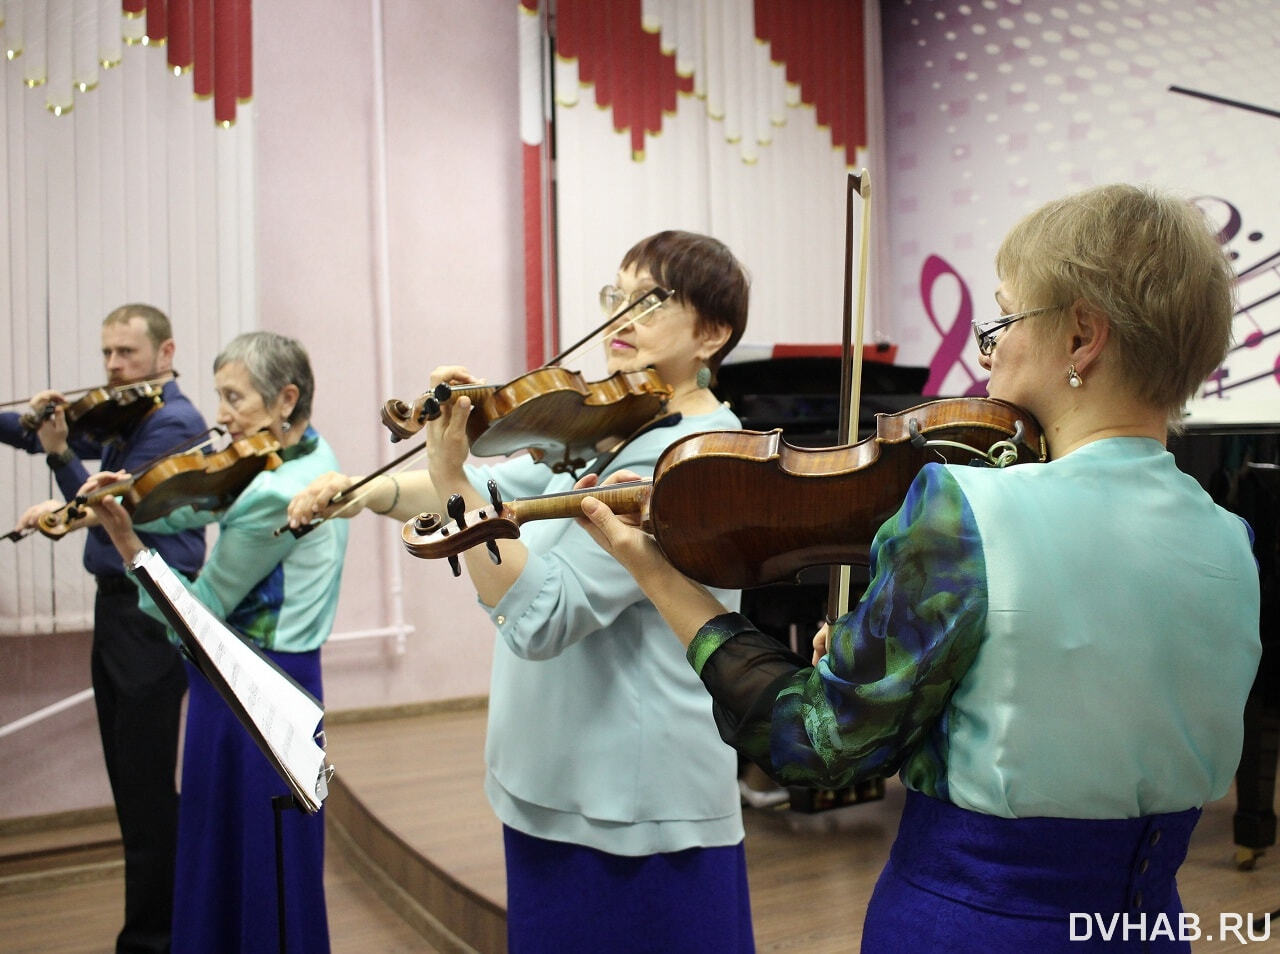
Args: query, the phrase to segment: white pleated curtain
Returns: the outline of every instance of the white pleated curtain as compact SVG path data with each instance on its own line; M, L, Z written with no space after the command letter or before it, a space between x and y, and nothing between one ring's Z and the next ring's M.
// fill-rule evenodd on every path
M211 420L213 409L211 360L230 337L257 325L253 209L252 107L241 106L232 129L215 125L211 100L194 98L190 80L172 74L162 46L145 42L146 20L122 15L120 0L4 0L1 38L7 59L0 66L0 199L5 213L0 235L0 302L8 327L7 381L0 400L19 399L48 386L66 389L104 384L99 335L102 317L123 302L147 302L164 310L173 322L181 387ZM83 537L77 534L55 544L36 534L16 543L0 541L0 635L87 629L92 623L93 583L81 567ZM28 505L60 495L43 458L0 448L0 520L5 531Z
M664 228L704 231L726 241L752 274L750 319L739 357L761 356L775 343L839 343L843 302L846 178L878 151L878 10L855 0L639 0L610 2L607 23L582 24L581 17L600 17L600 8L582 0L559 0L550 7L526 0L521 10L523 65L522 137L526 148L526 191L532 178L530 152L539 149L548 169L542 110L552 102L554 129L554 223L526 233L527 248L541 237L547 288L557 288L559 341L573 341L600 320L594 292L613 277L621 256L636 240ZM633 103L661 99L661 130L636 133L641 120ZM675 69L663 90L661 76L672 68L641 49L647 34ZM875 317L868 315L868 341L877 334ZM793 28L797 17L805 27L797 36ZM800 74L808 78L803 97ZM757 38L772 33L776 43Z

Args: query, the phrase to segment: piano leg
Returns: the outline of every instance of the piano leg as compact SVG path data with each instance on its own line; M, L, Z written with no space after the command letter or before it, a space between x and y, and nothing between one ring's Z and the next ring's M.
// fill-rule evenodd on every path
M1233 821L1236 866L1242 870L1253 870L1259 856L1276 842L1276 816L1274 810L1277 764L1280 753L1280 713L1265 696L1271 695L1262 684L1264 674L1262 670L1251 694L1244 715L1244 743L1240 765L1236 774L1237 808Z
M1274 513L1266 520L1266 515L1254 512L1256 524L1273 542L1274 550L1263 543L1255 545L1262 571L1262 599L1260 625L1262 652L1259 669L1244 711L1244 741L1241 760L1236 776L1237 808L1233 821L1236 865L1242 870L1254 869L1259 855L1276 843L1275 800L1277 765L1280 760L1280 591L1280 580L1277 576L1275 554L1280 545Z

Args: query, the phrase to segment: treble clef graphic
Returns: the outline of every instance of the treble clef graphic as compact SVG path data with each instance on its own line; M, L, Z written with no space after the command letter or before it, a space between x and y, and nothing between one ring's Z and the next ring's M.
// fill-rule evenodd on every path
M958 367L969 377L970 385L962 396L983 396L986 392L986 380L973 371L963 357L972 344L971 328L974 315L972 297L967 285L962 276L941 256L930 254L923 263L920 280L921 299L928 317L943 339L929 366L929 375L923 394L941 394L945 380L954 368ZM952 276L958 284L960 298L956 314L945 328L934 311L934 285L945 276Z

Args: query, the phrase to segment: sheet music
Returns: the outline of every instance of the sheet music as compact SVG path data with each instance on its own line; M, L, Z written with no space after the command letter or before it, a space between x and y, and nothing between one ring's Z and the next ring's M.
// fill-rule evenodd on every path
M134 559L132 569L142 585L146 586L198 665L222 695L290 787L303 807L313 813L319 810L327 792L328 769L325 764L325 754L314 738L324 709L290 677L218 619L192 595L159 554L146 549Z

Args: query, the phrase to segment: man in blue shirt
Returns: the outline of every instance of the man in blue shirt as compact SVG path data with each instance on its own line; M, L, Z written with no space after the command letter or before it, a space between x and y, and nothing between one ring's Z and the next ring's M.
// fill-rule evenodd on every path
M135 586L125 577L123 563L106 533L96 526L85 532L84 567L97 579L91 671L104 757L121 829L125 860L125 923L117 939L116 952L169 952L177 823L176 761L181 701L187 687L184 668L162 625L139 611ZM161 402L118 434L90 436L66 418L67 398L53 390L39 392L29 403L40 423L34 430L15 413L0 414L0 441L33 454L43 453L61 491L69 501L89 476L83 459L100 459L104 470L139 472L148 462L192 444L207 432L202 416L178 388L172 366L175 347L169 320L160 310L142 303L115 308L103 321L101 332L103 360L110 388L145 380L162 386ZM192 530L163 536L142 536L174 569L194 578L205 557L204 530ZM32 528L40 516L64 505L51 499L27 509L18 526Z

